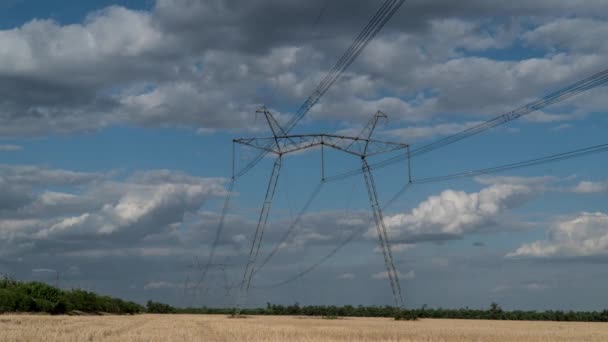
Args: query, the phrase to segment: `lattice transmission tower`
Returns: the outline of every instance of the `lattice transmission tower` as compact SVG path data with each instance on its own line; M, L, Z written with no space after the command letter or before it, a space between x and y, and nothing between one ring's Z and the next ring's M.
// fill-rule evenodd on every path
M279 177L282 165L282 157L287 154L307 149L320 147L321 151L322 182L325 178L325 148L331 148L360 158L362 171L368 192L370 204L378 235L379 242L383 255L390 285L396 306L402 308L404 304L399 278L399 274L395 266L392 254L390 241L384 221L373 174L367 160L368 157L403 150L408 161L409 182L411 183L410 145L406 144L372 139L373 134L380 120L388 117L379 110L357 136L350 136L330 134L311 134L289 135L281 126L272 114L265 106L255 112L264 115L272 133L272 137L245 138L233 140L234 147L238 144L255 148L276 156L269 180L263 205L260 212L243 277L237 297L235 307L235 315L239 315L246 302L253 277L256 272L256 265ZM235 169L235 148L233 148L233 174Z

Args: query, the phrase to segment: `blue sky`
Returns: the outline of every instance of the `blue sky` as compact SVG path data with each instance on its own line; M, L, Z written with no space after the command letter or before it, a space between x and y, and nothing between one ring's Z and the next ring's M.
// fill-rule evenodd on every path
M331 3L314 29L310 29L324 1L282 4L172 0L144 1L14 1L0 5L0 188L0 272L21 278L53 282L58 271L64 288L78 286L139 301L154 299L178 305L232 305L233 290L226 295L224 278L235 284L241 275L272 162L268 157L239 181L215 262L228 264L225 271L216 268L202 288L191 287L199 272L189 265L206 262L231 172L233 138L270 135L256 109L265 103L283 123L289 119L360 30L378 3L366 0L347 14L341 2ZM459 7L442 0L430 4L420 1L406 4L294 132L346 132L359 130L377 109L390 117L376 132L376 137L420 146L499 115L605 69L606 5L568 2L465 2ZM608 282L601 270L608 258L607 159L603 154L489 176L414 186L385 213L408 306L481 307L495 300L507 309L602 309L598 299ZM328 261L294 283L272 290L256 289L251 293L250 306L270 302L314 304L390 304L391 296L369 218L369 202L361 174L343 181L325 185L284 249L255 278L254 286L279 282L314 264L354 231L364 231ZM606 143L605 87L600 87L516 121L414 159L413 176L418 179L501 165ZM262 252L267 255L321 178L319 151L286 158ZM386 201L407 181L406 163L375 171L381 200ZM357 159L329 152L327 171L330 175L360 167ZM253 153L239 148L238 165L243 166Z

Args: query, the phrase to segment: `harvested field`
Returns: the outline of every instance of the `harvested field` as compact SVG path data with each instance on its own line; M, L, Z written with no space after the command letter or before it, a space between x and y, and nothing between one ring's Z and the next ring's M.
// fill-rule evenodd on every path
M485 321L463 320L422 320L414 322L398 321L382 318L352 318L331 320L305 317L249 317L245 319L230 319L224 316L186 315L95 316L58 316L0 315L0 341L45 341L49 342L64 341L197 341L401 341L587 341L608 341L608 324L597 323L542 322Z

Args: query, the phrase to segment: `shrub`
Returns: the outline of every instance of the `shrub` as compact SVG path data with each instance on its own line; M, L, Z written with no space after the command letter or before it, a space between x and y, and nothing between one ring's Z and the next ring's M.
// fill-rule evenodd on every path
M116 314L134 314L143 312L144 308L139 304L132 302L128 302L118 299L106 296L100 296L94 293L76 289L69 291L64 291L44 283L34 282L19 282L7 277L0 277L0 313L11 312L44 312L52 314L63 314L73 311L80 311L90 313L106 312Z
M174 308L169 305L161 303L151 301L147 301L147 312L150 313L163 314L174 313L176 312L175 308Z

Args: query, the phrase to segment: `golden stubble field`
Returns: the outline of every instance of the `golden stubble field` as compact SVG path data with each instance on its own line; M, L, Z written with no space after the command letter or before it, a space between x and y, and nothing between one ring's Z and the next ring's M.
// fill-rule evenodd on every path
M424 320L408 322L379 318L353 318L330 320L302 317L250 317L243 319L230 319L224 316L186 315L93 316L65 316L59 317L19 315L0 315L0 341L44 341L48 342L63 341L81 342L86 341L261 341L520 341L608 341L608 324L595 323L483 321L465 320Z

